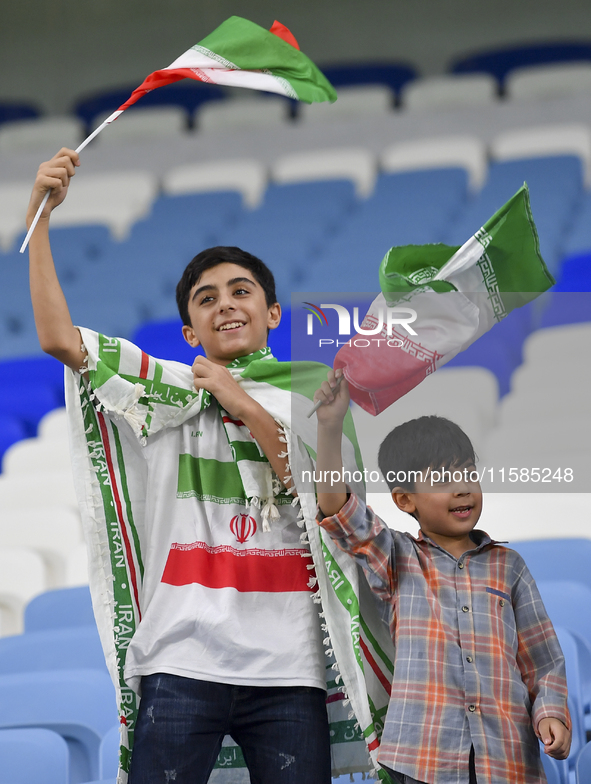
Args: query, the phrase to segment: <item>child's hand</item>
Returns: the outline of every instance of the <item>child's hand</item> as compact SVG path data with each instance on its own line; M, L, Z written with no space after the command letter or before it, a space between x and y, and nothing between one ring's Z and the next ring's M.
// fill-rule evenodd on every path
M31 224L39 206L48 190L51 190L51 194L45 206L41 218L48 218L52 210L63 202L67 194L70 181L75 173L75 167L80 165L78 154L74 151L63 147L50 161L45 162L40 165L33 188L27 212L27 227Z
M326 426L341 426L348 409L350 400L347 381L343 376L343 372L340 368L335 371L331 369L328 371L327 380L323 382L321 386L314 395L314 402L320 401L321 404L317 411L317 416L319 425ZM337 380L341 378L340 384L337 389Z
M539 722L537 734L544 746L544 750L546 754L556 759L566 759L570 751L571 739L571 732L558 718L544 718Z
M240 419L243 412L242 406L252 404L252 399L240 386L226 367L215 363L203 356L198 356L192 365L194 387L197 391L204 389L210 392L231 416Z

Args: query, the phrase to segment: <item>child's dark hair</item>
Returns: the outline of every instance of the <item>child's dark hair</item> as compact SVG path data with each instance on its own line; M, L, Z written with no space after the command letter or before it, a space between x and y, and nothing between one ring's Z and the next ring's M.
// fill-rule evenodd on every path
M378 457L379 467L391 492L396 486L410 492L414 492L416 472L425 472L430 468L435 470L457 468L470 464L475 464L476 456L470 440L457 424L445 418L432 415L411 420L397 427L388 434L380 446Z
M188 310L189 297L191 290L205 271L223 263L229 263L238 265L250 271L264 291L267 307L271 307L277 301L274 276L268 267L260 259L237 247L231 246L219 246L207 249L196 255L187 266L176 288L176 298L178 310L184 325L191 326Z

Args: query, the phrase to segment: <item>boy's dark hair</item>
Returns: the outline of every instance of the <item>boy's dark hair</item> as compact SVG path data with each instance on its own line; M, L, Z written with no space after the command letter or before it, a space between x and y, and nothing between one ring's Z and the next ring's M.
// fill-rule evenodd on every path
M422 417L406 422L392 430L383 441L379 449L378 460L379 467L391 492L396 486L413 493L415 486L414 475L408 476L410 472L424 472L430 468L436 470L458 468L468 464L475 464L476 456L470 440L457 424L445 418L432 415Z
M217 246L205 250L196 255L186 267L181 278L176 287L176 299L179 313L184 325L191 326L188 310L188 306L190 291L205 271L223 263L230 263L238 265L250 271L264 291L267 307L271 307L277 301L274 276L270 270L260 259L237 247L231 246Z

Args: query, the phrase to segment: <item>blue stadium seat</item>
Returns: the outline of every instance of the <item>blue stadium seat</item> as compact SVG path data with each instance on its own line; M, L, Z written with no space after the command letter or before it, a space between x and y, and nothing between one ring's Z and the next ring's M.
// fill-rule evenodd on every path
M394 174L381 174L371 197L362 202L316 260L310 258L299 289L313 291L379 291L378 272L380 263L386 253L392 246L441 242L447 225L457 214L465 201L467 190L467 174L464 169L454 168L406 172Z
M179 105L187 111L189 122L197 106L206 101L223 99L225 95L224 91L218 86L187 80L180 84L171 84L148 93L141 97L138 106L147 107L166 105ZM87 126L89 131L96 116L114 111L121 105L126 102L138 85L134 84L126 88L102 91L78 100L74 107L74 112ZM126 111L134 111L133 105Z
M40 727L56 731L66 739L70 750L71 780L77 782L89 781L99 775L99 748L101 739L118 720L114 687L107 673L96 670L57 670L53 671L0 676L0 728L13 727Z
M113 241L107 227L102 225L88 225L53 228L49 231L53 257L60 282L64 288L73 280L78 279L84 272L87 265L94 269L100 269L100 264Z
M475 196L446 234L445 241L452 245L461 245L472 235L526 182L529 186L532 210L538 231L542 256L551 272L556 272L560 260L567 230L582 193L582 168L579 157L566 155L524 159L492 163L489 170L489 177L480 193Z
M492 74L502 87L506 76L512 70L516 68L541 64L591 59L591 44L587 41L578 43L574 42L566 42L546 43L509 47L474 53L455 60L452 64L450 70L454 73L461 73L484 72Z
M565 254L569 256L574 256L586 253L591 253L591 192L587 191L583 196L575 213L572 224L569 229L568 235L565 240L564 249Z
M584 583L591 591L591 540L584 538L570 538L558 539L548 539L512 542L510 546L523 557L532 575L537 582L551 580L572 580Z
M106 733L102 739L99 752L99 768L102 779L117 776L120 741L120 727L118 723Z
M588 784L591 780L591 742L588 742L581 751L575 763L576 777L576 784Z
M13 728L0 730L0 784L70 784L69 750L66 741L57 733L47 729L35 728Z
M390 87L397 96L402 87L409 81L417 77L417 72L410 64L390 62L377 62L364 64L357 63L334 65L329 65L322 68L323 73L336 88L346 86L370 84L384 84Z
M350 216L357 204L352 180L333 180L282 185L272 185L268 187L261 207L249 213L245 212L236 227L222 231L221 245L235 245L257 256L270 266L275 276L279 301L284 306L289 306L291 291L302 287L302 283L306 277L306 267L312 264L329 238Z
M591 292L591 242L586 253L570 256L561 263L559 277L557 283L553 288L553 291L562 292Z
M23 102L12 102L2 101L0 104L0 124L5 122L25 120L26 119L33 119L39 116L40 114L39 110L33 105Z
M557 326L565 324L572 324L586 322L591 322L591 294L586 292L573 292L569 293L562 291L554 293L549 297L547 306L542 313L539 326L543 328Z
M103 652L96 625L82 626L41 631L29 631L24 634L0 638L0 671L3 675L54 670L91 669L107 671Z
M560 579L550 574L544 578L536 581L549 616L554 623L579 634L591 647L591 589L584 582L577 582L573 574L568 579Z
M557 760L544 753L542 745L540 743L540 753L542 762L547 779L547 784L569 784L569 777L568 762L565 760Z
M24 633L83 627L95 627L95 622L89 588L85 585L80 587L64 588L47 591L33 598L25 608L24 617Z
M575 641L568 629L558 625L558 619L552 618L560 646L564 655L569 701L569 708L573 725L572 732L573 737L571 750L573 760L586 742L584 715L584 699L581 674L581 664L577 646Z
M7 359L0 361L0 388L6 385L23 384L33 387L39 384L52 387L61 407L64 403L64 367L60 362L52 357L41 355L42 356L13 359Z
M29 433L26 426L18 417L5 415L0 412L0 466L4 454L11 445L29 436ZM2 410L0 405L0 411Z
M5 415L16 417L21 421L26 429L28 437L35 437L38 423L44 414L64 404L58 398L53 388L47 384L39 383L39 384L24 382L11 384L7 383L0 385L0 412Z

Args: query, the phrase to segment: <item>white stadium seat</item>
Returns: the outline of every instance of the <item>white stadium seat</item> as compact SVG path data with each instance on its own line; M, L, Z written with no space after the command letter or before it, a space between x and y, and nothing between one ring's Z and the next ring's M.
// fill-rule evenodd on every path
M327 122L337 122L350 119L387 117L392 113L394 104L394 94L388 86L376 84L377 85L360 85L337 88L338 99L333 105L327 102L312 104L300 104L298 114L298 121L304 123Z
M88 585L88 561L87 548L85 544L81 543L68 554L66 561L66 570L65 587L73 587L81 585Z
M275 182L283 184L335 179L350 179L355 183L357 196L362 197L368 197L374 189L377 172L377 164L376 157L368 150L361 148L333 148L331 149L294 153L281 157L274 163L271 173L272 178Z
M471 136L451 136L396 143L384 150L381 157L381 168L388 173L402 171L448 167L460 167L468 170L470 187L475 190L481 187L486 178L488 166L488 159L486 146L479 138Z
M32 188L32 181L18 181L0 184L0 248L5 251L11 250L17 237L26 232L25 218Z
M30 119L3 124L0 128L0 154L10 154L28 152L46 155L49 151L52 155L62 147L74 149L83 141L84 127L80 119L70 116L53 117Z
M68 440L68 434L67 413L65 407L54 409L43 416L38 425L38 437L43 440Z
M591 93L591 63L584 61L579 62L569 62L530 66L512 70L508 75L505 81L505 95L511 100L537 100L554 99L585 92Z
M72 180L68 199L52 215L52 226L75 226L83 224L103 224L108 226L114 237L121 240L126 237L133 223L148 214L158 193L158 180L151 172L137 171L120 171L107 173L81 174Z
M405 109L418 110L455 109L462 107L475 107L493 104L497 99L497 82L491 75L480 73L471 74L443 75L417 79L407 83L403 88L401 98L402 105Z
M52 471L21 473L10 475L0 475L0 514L5 515L9 510L33 507L45 509L52 506L67 507L76 510L77 504L71 470L62 471Z
M498 135L492 142L490 148L490 156L497 161L505 161L523 158L564 155L575 155L581 158L587 184L591 183L591 128L581 124L564 124L558 125L536 126L511 130Z
M67 559L69 554L78 547L82 540L82 529L78 513L70 508L50 507L46 509L30 508L16 509L3 511L0 517L0 548L11 547L25 547L38 553L42 558L46 566L48 587L57 588L65 585L67 576Z
M267 184L267 175L265 167L259 161L247 159L231 159L195 164L189 164L175 168L164 176L162 184L164 194L175 195L225 190L241 192L245 206L255 208L260 204Z
M48 582L45 563L39 553L24 547L0 547L0 634L3 636L21 633L23 628L23 613L24 607L32 598L48 589Z
M137 144L138 142L175 140L187 132L188 116L185 110L178 106L146 107L136 106L127 110L101 132L95 141L102 146L130 143ZM95 118L94 127L97 127L112 113L108 112Z
M572 364L574 358L584 359L591 343L591 323L568 324L549 328L538 329L527 337L523 345L523 355L524 361L527 365L538 364L548 367L548 361Z
M29 438L16 442L6 450L2 458L2 470L5 475L13 475L33 472L56 471L69 471L71 463L69 444L68 440Z
M205 133L209 134L230 131L237 131L256 128L265 128L282 125L288 121L290 108L288 101L282 98L274 97L265 97L253 95L253 96L206 102L197 109L195 116L195 123L199 134Z

